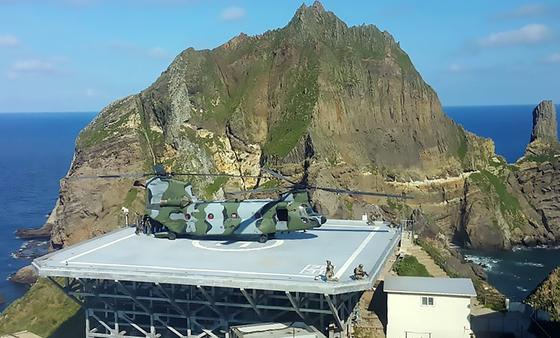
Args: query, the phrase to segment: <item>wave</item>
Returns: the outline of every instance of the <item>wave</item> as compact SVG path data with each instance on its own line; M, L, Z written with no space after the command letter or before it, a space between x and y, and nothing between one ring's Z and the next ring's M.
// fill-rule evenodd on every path
M523 266L540 267L540 268L544 267L544 264L540 263L532 262L515 262L514 264L518 266Z
M531 251L535 249L557 250L560 249L560 245L550 245L540 244L542 245L532 246L534 247L520 246L515 246L510 249L514 252L523 251Z
M464 256L466 260L471 262L480 266L486 271L491 271L503 260L484 256L468 255L469 254L465 255Z
M521 286L516 286L516 289L520 291L525 292L529 291L529 290Z

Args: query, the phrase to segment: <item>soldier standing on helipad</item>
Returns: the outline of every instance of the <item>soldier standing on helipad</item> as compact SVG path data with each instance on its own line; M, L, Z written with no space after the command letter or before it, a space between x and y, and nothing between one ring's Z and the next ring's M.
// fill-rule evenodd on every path
M329 259L325 262L327 263L325 271L325 276L327 281L336 281L339 279L334 276L334 266Z

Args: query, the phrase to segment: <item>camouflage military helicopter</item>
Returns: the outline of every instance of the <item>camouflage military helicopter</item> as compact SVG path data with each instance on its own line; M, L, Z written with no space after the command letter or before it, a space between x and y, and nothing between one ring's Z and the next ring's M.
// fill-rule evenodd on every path
M292 186L283 188L246 190L232 193L237 194L258 193L276 191L280 194L277 199L256 199L201 201L193 193L191 184L175 179L176 176L214 176L264 178L266 176L190 173L167 173L161 165L154 166L155 174L142 185L146 190L146 206L144 215L137 226L137 233L153 234L157 237L166 237L173 240L179 235L194 237L223 238L256 238L263 243L278 233L310 230L321 226L327 219L313 208L308 193L312 190L320 190L340 194L365 195L398 198L412 198L405 195L396 195L373 192L367 192L316 186L295 182L280 174L264 168L262 170L273 178L287 181ZM105 175L97 177L106 178L119 178L123 175Z

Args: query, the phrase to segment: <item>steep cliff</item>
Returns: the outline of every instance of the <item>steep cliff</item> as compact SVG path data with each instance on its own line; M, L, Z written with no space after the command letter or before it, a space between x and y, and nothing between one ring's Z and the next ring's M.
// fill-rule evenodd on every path
M436 94L423 80L406 54L390 34L370 25L349 27L317 2L310 6L302 5L286 27L255 36L240 35L216 49L198 51L191 48L182 52L151 86L142 92L110 104L78 137L75 156L67 179L62 181L59 202L54 214L53 246L58 247L102 233L117 225L120 206L140 206L138 193L130 188L132 180L94 181L72 180L76 176L117 172L121 173L146 171L158 161L175 170L255 174L264 166L275 167L290 175L301 176L306 169L311 180L332 185L359 186L365 189L393 189L385 181L455 175L484 166L493 153L493 144L466 132L443 113ZM221 196L223 187L243 187L255 185L255 181L225 180L217 182L200 180L193 182L199 194L207 197ZM350 210L349 203L336 196L319 196L320 205L327 214L349 216L360 211ZM364 207L377 200L360 201Z
M527 297L526 302L537 309L549 312L551 315L553 320L560 321L560 268L557 268L552 271L546 279L542 281L536 289Z

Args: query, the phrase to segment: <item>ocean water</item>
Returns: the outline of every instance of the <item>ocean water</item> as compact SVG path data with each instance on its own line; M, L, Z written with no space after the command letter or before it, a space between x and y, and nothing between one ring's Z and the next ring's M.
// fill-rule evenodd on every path
M487 274L489 282L501 292L513 301L523 301L539 283L548 276L549 273L560 264L560 247L555 247L547 248L543 247L539 248L533 248L517 247L511 251L485 252L466 250L463 252L466 258L474 262L483 266Z
M60 178L64 176L70 165L74 148L75 139L79 132L96 115L92 113L35 113L17 114L1 113L0 118L0 170L4 175L0 189L0 295L5 301L0 310L25 292L25 288L7 281L7 277L21 267L30 264L29 260L14 259L11 254L19 249L25 242L16 238L14 233L18 228L35 227L43 225L57 198ZM488 106L486 107L444 107L446 113L467 129L479 135L494 138L497 152L505 157L509 162L513 162L522 155L530 136L533 106ZM490 253L470 252L472 258L487 262L487 269L490 282L512 299L521 299L545 277L554 266L560 262L560 249L525 249L512 252L498 252Z
M502 106L466 106L462 107L450 106L444 107L444 111L453 119L462 125L468 130L480 136L492 138L495 142L496 152L500 155L504 156L509 163L513 163L522 156L526 147L529 142L532 128L532 111L535 106L525 105L506 105ZM556 105L557 112L560 112L559 105ZM560 129L560 119L557 119L558 124Z
M554 248L517 248L512 251L484 252L466 251L467 257L475 262L483 265L490 283L513 301L521 301L555 268L560 264L560 247ZM513 163L522 156L530 138L532 123L532 111L534 106L517 106L483 106L461 107L444 107L445 112L457 122L461 124L468 130L478 135L492 138L495 143L497 153L505 157L508 162ZM560 112L558 104L555 109Z
M7 281L9 275L24 266L30 264L29 260L12 258L11 254L24 244L23 240L16 239L14 233L18 228L39 227L45 223L47 214L51 211L58 195L59 181L67 172L73 155L75 139L81 129L94 117L94 113L28 113L22 114L0 113L0 170L2 177L0 187L0 294L6 302L0 306L0 310L24 293L26 288Z

